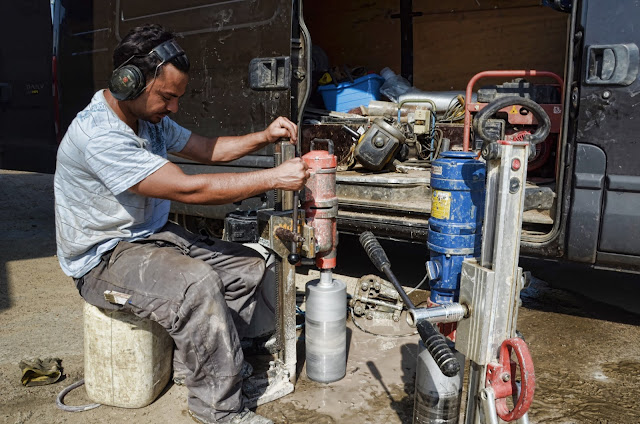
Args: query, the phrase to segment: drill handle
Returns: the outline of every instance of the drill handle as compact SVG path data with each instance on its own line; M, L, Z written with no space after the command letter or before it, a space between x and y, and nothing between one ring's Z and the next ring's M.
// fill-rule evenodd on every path
M365 250L371 261L376 267L380 272L385 272L385 267L390 267L390 262L384 250L371 231L367 231L360 234L359 240L361 244Z
M452 377L458 374L460 367L460 363L449 346L445 338L430 322L425 320L418 322L417 327L418 332L426 348L436 363L443 374L448 377Z

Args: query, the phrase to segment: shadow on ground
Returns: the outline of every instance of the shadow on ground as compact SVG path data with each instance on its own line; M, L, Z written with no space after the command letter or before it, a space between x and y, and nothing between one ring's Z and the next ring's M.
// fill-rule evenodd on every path
M54 213L53 204L53 175L3 170L0 174L0 227L0 243L7 245L0 257L0 311L10 308L13 303L7 268L9 262L55 255Z

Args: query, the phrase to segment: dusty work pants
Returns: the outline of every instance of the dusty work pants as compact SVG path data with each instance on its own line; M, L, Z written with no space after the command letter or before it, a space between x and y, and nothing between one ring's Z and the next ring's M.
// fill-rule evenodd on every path
M81 295L88 302L101 308L114 309L119 307L104 301L104 290L113 290L130 294L130 300L121 308L140 317L156 321L166 329L175 342L174 365L174 372L182 372L185 376L185 384L189 390L188 406L196 415L211 421L220 420L243 408L241 392L242 382L241 371L243 356L239 339L246 336L256 304L256 292L265 273L265 261L259 253L242 245L204 237L190 233L173 223L168 223L161 231L143 240L132 242L120 242L112 252L104 256L100 264L76 282Z

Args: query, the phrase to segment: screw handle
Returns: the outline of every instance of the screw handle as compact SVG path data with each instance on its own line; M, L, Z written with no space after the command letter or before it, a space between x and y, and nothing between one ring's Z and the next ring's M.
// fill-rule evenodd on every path
M418 322L417 329L422 340L426 348L436 363L443 374L448 377L452 377L458 374L460 367L460 363L449 346L444 336L434 328L434 325L425 320Z
M301 256L297 253L292 253L287 256L287 258L288 262L292 265L295 265L299 263L301 258Z

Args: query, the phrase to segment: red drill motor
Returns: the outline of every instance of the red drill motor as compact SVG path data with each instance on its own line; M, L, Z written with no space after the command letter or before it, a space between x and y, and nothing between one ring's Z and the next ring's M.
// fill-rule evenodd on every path
M301 157L308 166L310 173L310 177L306 182L302 207L304 208L307 224L314 228L316 243L316 266L321 269L333 269L336 265L336 247L338 243L337 222L338 199L336 193L336 175L337 159L334 153L333 141L329 139L313 139L310 145L310 152ZM315 143L326 142L328 150L315 150Z
M323 383L329 383L342 379L346 373L346 283L333 279L332 272L336 265L337 223L336 169L337 165L333 142L328 139L313 139L311 143L310 152L301 157L308 166L311 176L306 182L302 206L305 210L305 217L308 225L314 228L316 266L320 269L320 278L307 282L305 292L307 308L305 312L305 336L306 370L309 379ZM314 144L326 141L328 150L315 150Z

